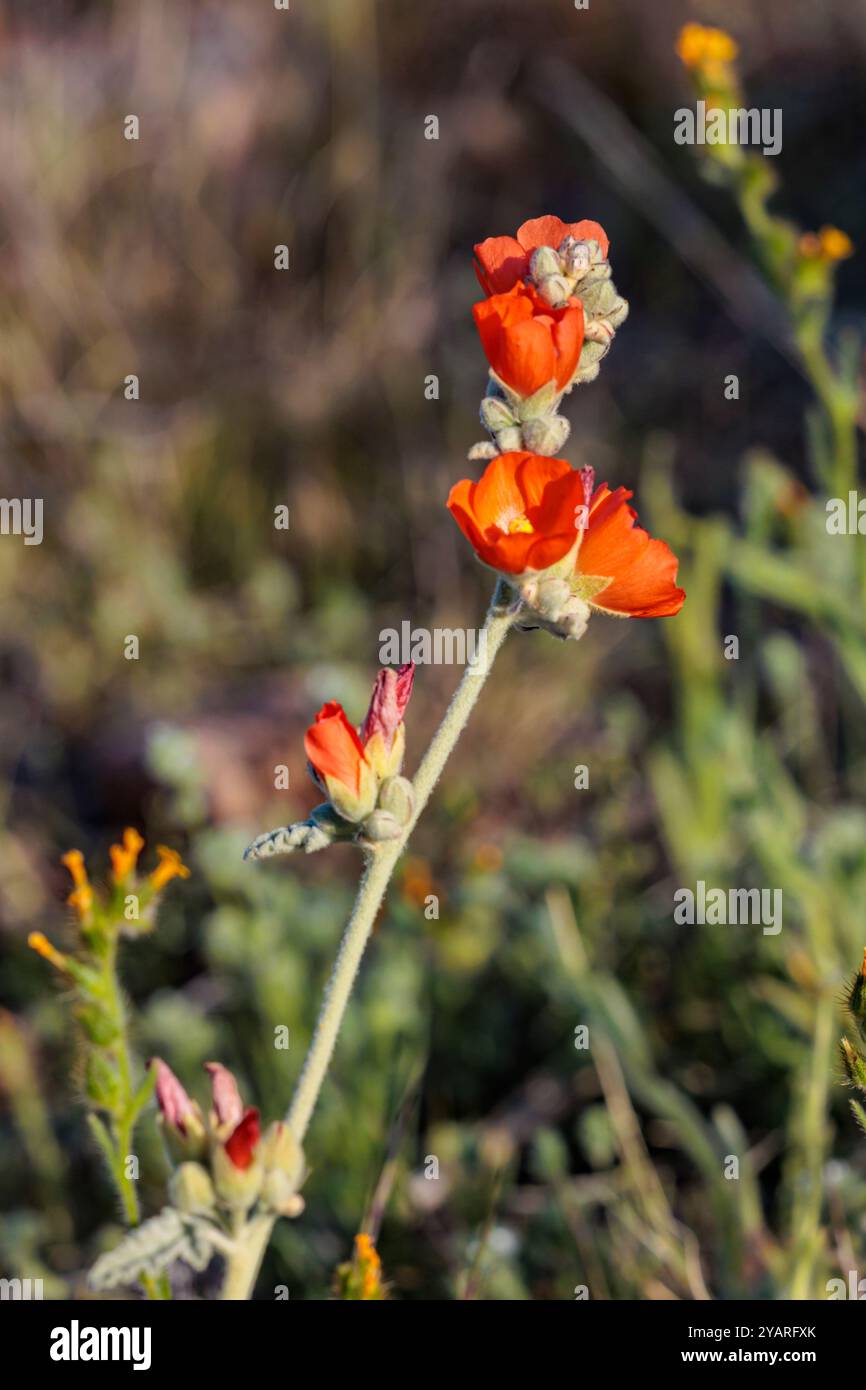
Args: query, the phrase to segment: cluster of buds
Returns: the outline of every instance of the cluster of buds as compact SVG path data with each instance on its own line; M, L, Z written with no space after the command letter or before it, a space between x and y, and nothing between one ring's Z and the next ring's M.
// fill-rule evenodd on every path
M120 843L110 846L112 871L109 885L93 886L81 850L70 850L61 858L74 883L68 902L75 912L82 948L75 953L58 950L41 931L29 934L28 945L66 977L74 989L74 1013L89 1045L85 1065L85 1089L90 1102L111 1114L120 1114L130 1101L124 1093L124 1069L118 1055L124 1044L124 1020L114 968L117 938L141 936L154 928L158 901L167 884L176 878L187 878L190 872L175 849L157 846L158 864L146 877L138 872L138 859L145 842L137 830L127 827Z
M323 705L303 739L310 776L327 798L303 821L261 835L248 847L244 858L260 858L301 849L309 853L325 848L336 840L353 840L367 848L401 836L414 812L413 784L400 775L405 751L404 713L411 695L414 678L414 665L410 663L395 670L385 667L378 672L366 718L358 728L351 724L339 702L331 701Z
M866 1096L866 1058L861 1050L866 1044L866 948L863 961L848 990L845 1001L846 1008L857 1036L856 1046L845 1036L840 1043L840 1053L847 1078L851 1086ZM851 1100L852 1111L860 1126L866 1134L866 1109L858 1100Z
M522 224L515 237L493 237L475 246L476 272L488 298L473 306L473 315L490 368L489 387L481 406L481 420L493 440L474 445L470 458L491 458L498 452L527 450L548 457L557 456L569 435L569 422L557 412L563 397L576 385L593 381L629 306L618 293L611 278L608 238L599 224L587 220L566 225L558 217L546 216Z
M163 1060L156 1058L151 1062L163 1136L171 1160L176 1164L170 1183L170 1199L175 1208L186 1215L235 1224L255 1208L279 1216L294 1217L300 1214L304 1205L298 1191L306 1174L302 1149L285 1122L275 1122L262 1134L258 1109L244 1106L234 1074L217 1062L205 1064L211 1080L212 1100L206 1117Z

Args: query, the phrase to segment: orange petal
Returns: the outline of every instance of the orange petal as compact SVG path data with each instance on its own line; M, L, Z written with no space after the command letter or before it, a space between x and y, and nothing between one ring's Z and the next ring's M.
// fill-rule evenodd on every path
M527 273L528 258L519 241L507 236L488 238L474 247L476 272L482 287L488 295L507 292Z
M526 252L530 252L541 246L549 246L556 249L570 232L570 228L558 216L546 215L524 222L517 231L517 239L520 245Z
M676 586L678 559L663 541L653 539L636 524L636 512L626 504L632 493L622 487L612 493L605 483L598 488L591 501L588 525L578 554L578 569L581 574L608 577L611 581L591 606L601 610L636 617L668 616L679 612L685 599L685 592Z
M322 778L331 777L340 782L357 795L360 787L361 765L365 761L363 748L358 733L348 720L340 704L332 701L325 704L316 716L316 721L306 732L304 740L305 751L310 762Z
M606 260L609 253L609 240L602 226L593 220L586 219L570 224L568 228L569 233L577 240L596 240L599 244L603 255Z
M565 555L576 540L575 509L584 500L581 477L565 460L538 456L521 450L498 456L492 460L478 484L464 480L451 489L447 506L483 562L504 573L515 574L547 568ZM528 529L509 533L510 522L522 517L526 518Z

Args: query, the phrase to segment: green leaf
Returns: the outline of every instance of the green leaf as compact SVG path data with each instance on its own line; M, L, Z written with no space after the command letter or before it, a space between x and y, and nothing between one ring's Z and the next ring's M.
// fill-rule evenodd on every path
M114 1143L104 1123L94 1113L88 1113L87 1120L90 1130L108 1165L109 1169L113 1174L116 1166L117 1158Z
M131 1109L131 1115L133 1119L137 1118L152 1096L156 1081L156 1068L148 1068L145 1078L133 1097Z
M116 1248L98 1258L89 1275L90 1286L96 1291L104 1291L125 1284L134 1284L143 1275L158 1275L179 1258L196 1270L204 1270L214 1252L204 1223L193 1221L171 1207L166 1207L160 1214L130 1231Z

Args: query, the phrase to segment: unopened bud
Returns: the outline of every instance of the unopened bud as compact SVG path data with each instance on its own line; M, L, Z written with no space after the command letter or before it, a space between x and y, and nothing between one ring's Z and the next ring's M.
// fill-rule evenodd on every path
M480 415L483 425L493 434L515 424L515 417L507 402L500 397L488 395L481 400Z
M496 435L496 442L500 451L505 452L518 451L524 448L523 438L520 427L515 425L498 431Z
M399 837L403 828L398 821L390 812L383 810L375 810L366 817L361 826L362 839L372 844L393 840Z
M532 254L530 260L530 274L536 285L540 286L541 282L550 277L561 275L563 268L562 263L559 255L555 249L549 246L543 246L536 249Z
M523 440L525 448L535 454L551 457L558 457L570 433L570 424L566 418L558 414L552 414L528 421L523 425Z
M188 1161L180 1165L172 1175L169 1185L169 1193L172 1204L180 1210L190 1214L205 1214L213 1210L216 1203L216 1193L209 1174L203 1166L197 1163Z
M379 793L378 808L394 817L400 827L405 827L411 818L414 807L414 792L412 784L407 778L397 776L386 779L382 784Z
M302 1181L305 1170L305 1161L302 1148L289 1126L282 1121L272 1123L263 1137L260 1150L261 1160L267 1175L278 1172L287 1180L292 1191L296 1190Z
M850 1084L859 1089L866 1091L866 1062L852 1046L848 1040L843 1038L840 1044L841 1057Z
M538 282L538 294L547 303L553 307L562 307L567 304L572 294L574 282L563 275L550 275Z

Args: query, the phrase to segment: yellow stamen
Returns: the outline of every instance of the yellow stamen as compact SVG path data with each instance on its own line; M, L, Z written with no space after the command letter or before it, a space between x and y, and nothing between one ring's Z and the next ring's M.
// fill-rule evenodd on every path
M156 849L160 859L160 863L150 876L150 884L154 891L158 892L169 882L176 877L188 878L191 872L188 867L184 865L178 852L171 848L159 844Z
M521 533L534 533L534 528L524 513L512 519L508 524L508 534L511 535Z
M57 968L64 971L67 969L67 957L56 949L41 932L31 932L28 937L28 946L33 949L42 957L47 960Z
M136 866L139 854L145 842L137 830L133 828L124 829L122 845L113 844L109 849L112 865L114 882L119 885Z

